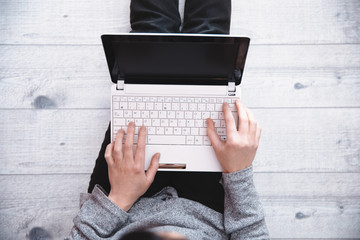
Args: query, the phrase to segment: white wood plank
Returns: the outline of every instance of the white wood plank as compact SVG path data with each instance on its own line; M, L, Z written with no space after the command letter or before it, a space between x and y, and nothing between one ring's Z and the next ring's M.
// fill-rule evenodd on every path
M359 175L354 173L325 173L321 174L315 173L256 173L254 177L255 183L264 207L268 227L273 238L291 238L295 237L310 238L341 238L358 236L360 229L360 210L359 199L360 195L359 180ZM72 220L78 213L79 193L86 191L89 175L68 175L14 175L0 176L0 183L4 186L0 198L0 225L3 230L0 234L0 239L21 239L35 227L40 227L48 231L55 240L65 237L69 232L72 226Z
M91 173L109 120L109 110L0 110L0 153L0 163L0 174L23 174L32 173L36 174L45 173L49 174L56 173ZM263 130L261 142L254 164L258 172L360 172L359 156L360 142L358 138L360 131L359 125L360 119L360 108L338 109L252 109Z
M319 43L359 43L360 36L359 23L360 19L359 15L360 5L357 0L342 1L330 0L301 0L297 1L275 0L262 1L256 0L254 1L232 1L232 16L231 33L250 36L255 44L283 44L304 43L308 44ZM117 1L107 1L105 5L101 0L93 1L55 1L45 2L38 0L24 0L18 1L2 0L2 17L0 21L1 34L0 43L5 44L75 44L90 44L99 43L99 36L106 32L129 32L130 28L129 17L130 12L128 0ZM180 12L182 12L184 1L180 1Z
M252 107L359 107L360 99L359 89L360 73L360 45L333 45L319 46L297 45L295 46L251 46L243 80L243 99L246 104ZM101 46L0 46L0 55L5 57L0 58L0 90L2 94L0 98L0 108L12 109L21 108L109 108L109 90L111 84L103 51Z

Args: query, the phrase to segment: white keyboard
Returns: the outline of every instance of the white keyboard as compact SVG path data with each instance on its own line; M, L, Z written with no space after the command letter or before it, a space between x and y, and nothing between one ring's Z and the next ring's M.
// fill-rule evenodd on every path
M138 138L138 128L143 125L147 127L147 136L146 143L149 145L157 145L161 144L174 145L212 145L206 133L207 128L206 119L210 118L214 121L216 132L222 140L226 140L226 133L225 122L222 108L223 102L229 103L231 110L236 122L236 127L238 122L238 117L235 105L236 97L200 97L196 98L192 97L156 96L147 97L133 96L112 96L112 139L114 140L119 129L124 129L126 133L128 123L132 121L136 124L134 143L135 144Z

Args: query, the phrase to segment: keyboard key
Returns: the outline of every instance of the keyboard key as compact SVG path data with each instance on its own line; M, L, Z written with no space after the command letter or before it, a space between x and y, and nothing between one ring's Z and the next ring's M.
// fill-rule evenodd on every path
M205 119L210 118L210 112L202 112L202 119Z
M164 134L164 127L157 127L156 130L156 134L164 135L162 134Z
M208 136L203 136L203 144L206 145L211 145L211 142Z
M114 110L113 113L114 113L114 117L121 117L119 118L123 117L123 110Z
M160 119L152 119L152 126L160 126Z
M198 111L206 111L206 104L205 104L201 103L203 104L198 104Z
M129 102L128 105L128 109L133 110L135 110L137 106L136 103L137 102Z
M182 135L190 135L190 128L182 128Z
M140 118L141 116L140 111L136 111L138 110L131 112L133 113L133 117L136 118Z
M186 144L194 144L194 136L186 136Z
M178 103L172 103L172 110L176 110L174 111L179 110L180 110L180 104Z
M210 119L216 120L214 119L218 119L219 115L218 116L218 112L211 112L210 117L212 118Z
M195 103L190 103L189 106L189 110L192 111L197 111L197 104Z
M195 120L187 120L186 122L186 126L189 127L194 127L195 126L194 121Z
M173 129L174 135L181 135L181 128L175 128Z
M199 135L199 128L191 128L191 135Z
M131 118L132 116L132 111L128 110L124 110L124 117L127 118Z
M181 103L180 108L180 110L185 111L189 110L188 109L188 103Z
M185 119L192 119L193 117L193 116L192 112L185 112L184 117L185 115Z
M148 118L149 118L149 115L150 117L149 111L141 111L141 118L145 119Z
M202 145L203 143L203 137L201 136L195 136L195 145Z
M154 110L154 103L151 102L147 102L145 105L146 110Z
M114 118L113 125L124 126L125 124L125 119L121 118Z
M216 131L219 136L222 135L226 135L226 129L224 128L217 128Z
M120 96L113 96L113 101L119 102L120 100Z
M113 102L113 109L119 109L119 102Z
M143 102L138 102L137 105L137 109L140 110L145 110L146 108L146 104Z
M222 110L222 104L215 104L215 106L214 111L221 112Z
M199 135L203 136L207 136L207 128L199 128Z
M147 134L150 135L152 134L156 134L156 128L154 127L148 127L147 130Z
M195 127L199 127L197 128L203 127L203 120L195 120Z
M154 119L158 118L158 111L150 111L150 118Z
M156 135L148 135L147 138L147 143L151 145L154 144L166 144L171 145L176 144L174 145L181 144L186 144L185 137L186 136L172 136L164 135L160 136Z
M174 118L176 117L175 112L176 111L168 111L168 117L169 119Z
M167 118L167 112L165 111L159 111L159 118Z
M165 135L173 135L173 128L169 127L166 127L165 130Z
M144 126L151 126L151 120L149 119L144 119L143 122Z
M216 98L210 98L209 101L211 103L216 103Z
M135 125L138 126L142 126L143 124L143 119L135 119Z
M128 109L128 103L126 102L120 102L119 110L120 109L125 109L123 110Z
M167 119L161 119L160 122L161 126L165 127L169 126L169 120Z
M202 116L201 112L194 112L193 115L193 119L202 119Z
M177 120L175 119L170 119L169 124L170 126L175 127L177 126Z
M214 111L215 107L215 105L213 104L207 104L207 111Z
M185 127L186 125L186 120L182 119L179 119L178 122L178 126L181 127Z
M154 104L155 110L163 110L162 107L162 103L156 103Z
M172 110L171 107L171 103L164 103L163 106L163 110L168 110L166 111L171 110Z
M180 111L176 111L176 118L179 119L183 119L184 117L184 112Z

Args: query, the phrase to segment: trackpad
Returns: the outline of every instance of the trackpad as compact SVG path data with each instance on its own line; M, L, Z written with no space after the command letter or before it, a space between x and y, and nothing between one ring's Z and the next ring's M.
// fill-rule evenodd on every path
M185 146L163 145L146 145L145 162L145 169L147 169L150 163L152 156L159 151L160 155L160 164L159 171L194 171L217 172L221 172L222 170L220 165L211 146Z

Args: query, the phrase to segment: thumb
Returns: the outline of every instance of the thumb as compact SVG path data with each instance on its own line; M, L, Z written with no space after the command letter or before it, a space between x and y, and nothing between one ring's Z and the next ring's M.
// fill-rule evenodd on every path
M209 118L207 120L207 134L209 138L214 149L215 149L222 143L220 139L215 130L214 122Z
M149 185L153 182L154 179L156 174L159 167L159 163L160 153L157 153L153 155L150 165L146 172L146 175Z

